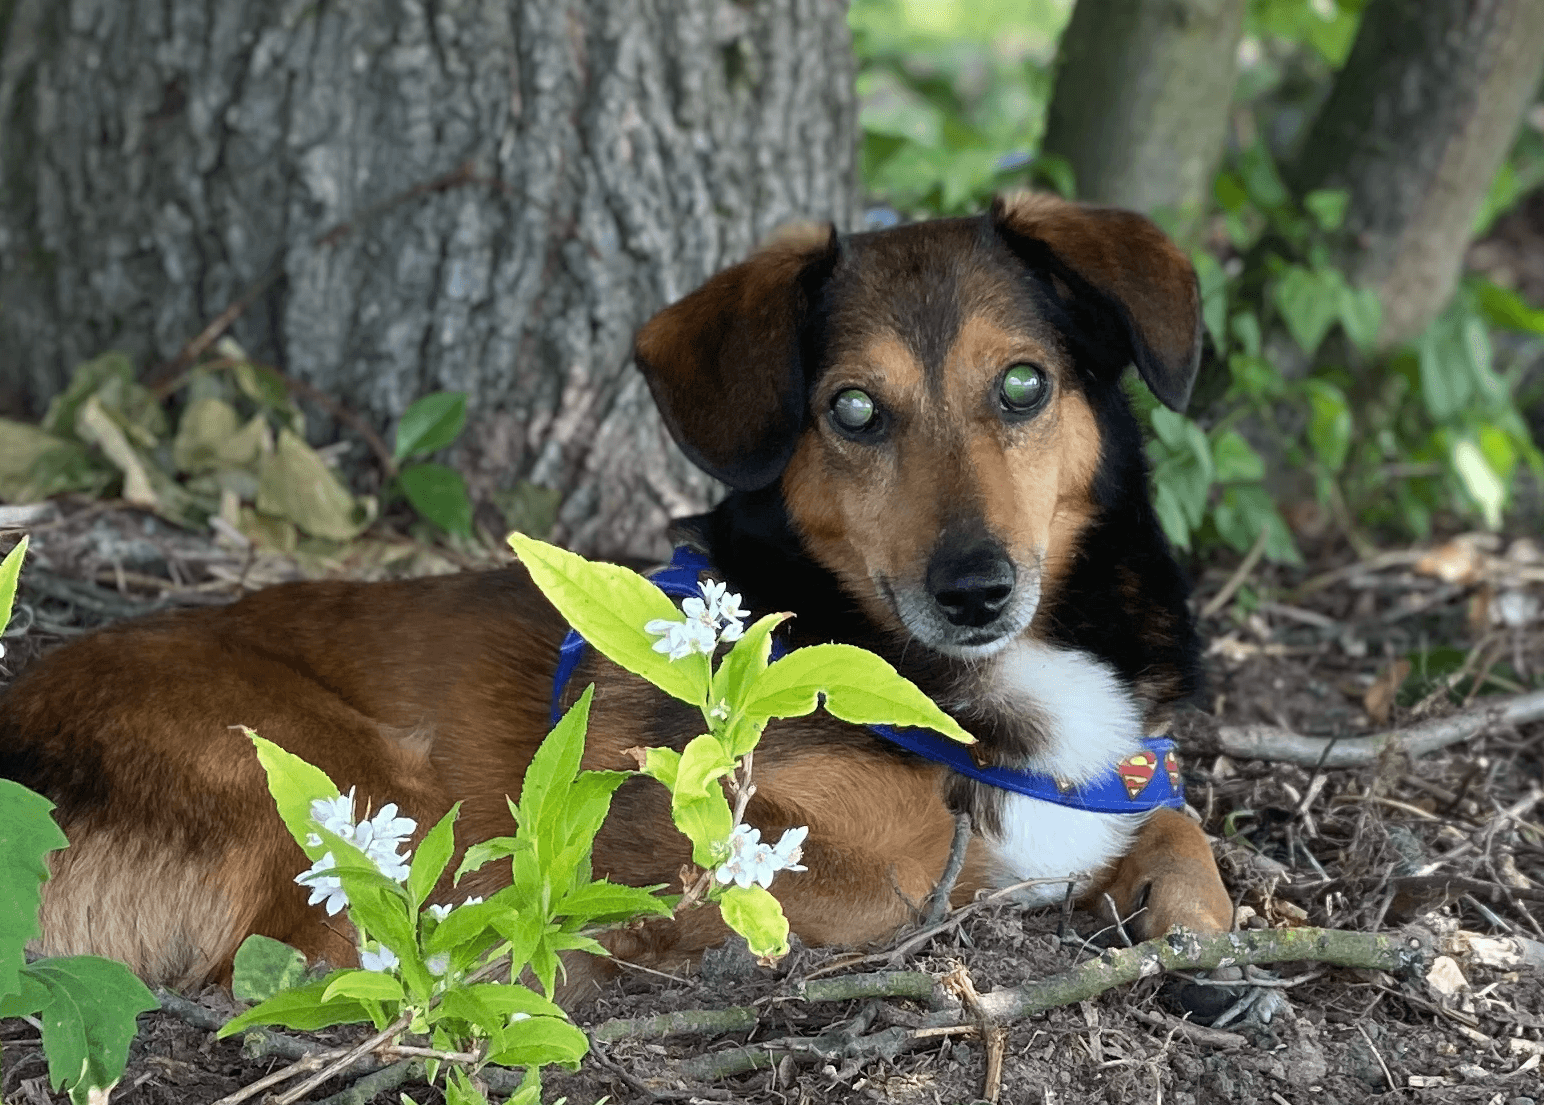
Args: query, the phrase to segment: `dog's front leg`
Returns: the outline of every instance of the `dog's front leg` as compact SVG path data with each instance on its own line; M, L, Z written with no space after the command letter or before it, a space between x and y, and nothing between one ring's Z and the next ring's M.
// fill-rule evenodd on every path
M1196 932L1223 932L1232 928L1233 905L1222 883L1207 839L1201 827L1177 810L1161 807L1148 818L1127 852L1087 893L1083 903L1099 912L1107 894L1121 919L1131 918L1127 927L1142 940L1161 935L1176 925Z

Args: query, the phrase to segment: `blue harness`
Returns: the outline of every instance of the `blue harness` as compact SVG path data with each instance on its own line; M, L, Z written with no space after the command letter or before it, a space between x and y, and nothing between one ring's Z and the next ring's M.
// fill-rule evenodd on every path
M930 730L874 725L868 727L873 733L923 758L945 765L960 775L994 787L1071 808L1110 814L1147 812L1162 806L1181 809L1184 805L1183 789L1173 742L1165 738L1144 738L1142 749L1091 780L1075 785L1046 774L976 764L967 746ZM667 595L676 599L700 595L698 584L701 574L712 566L705 556L685 546L677 546L670 564L648 578ZM589 646L583 637L571 628L562 644L551 697L551 722L555 725L562 715L561 698ZM774 639L771 658L780 658L787 650Z

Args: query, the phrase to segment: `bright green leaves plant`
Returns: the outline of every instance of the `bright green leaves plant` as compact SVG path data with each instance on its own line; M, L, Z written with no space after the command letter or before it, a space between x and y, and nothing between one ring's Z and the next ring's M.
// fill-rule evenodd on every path
M405 497L420 515L447 532L468 537L472 531L472 507L464 480L458 471L437 463L421 462L399 468L398 483ZM431 454L453 443L465 426L468 396L463 392L435 392L416 401L403 413L398 425L392 459L397 463Z
M91 956L44 958L27 965L23 952L26 943L42 934L38 922L42 884L49 876L46 854L67 846L67 840L50 816L53 804L12 780L0 779L0 1017L35 1016L40 1022L52 1089L66 1088L73 1102L83 1105L93 1093L106 1094L122 1074L139 1013L158 1008L155 998L123 964ZM9 622L20 570L28 542L25 536L0 563L0 629Z
M706 730L679 750L655 747L643 754L642 772L671 789L674 824L692 843L693 862L704 870L686 892L681 909L703 898L719 903L725 921L746 938L754 954L770 960L786 953L788 926L777 900L766 891L778 869L796 872L804 828L790 828L776 847L759 842L759 832L739 823L749 796L750 757L769 719L807 715L822 705L834 716L853 723L925 726L966 742L972 739L958 724L880 657L849 645L827 644L798 649L770 663L771 632L787 615L769 613L745 629L739 621L738 596L725 595L722 585L703 585L701 599L687 598L681 611L652 584L626 570L592 562L517 533L509 541L546 597L587 641L617 664L699 710ZM720 640L735 642L714 671L708 657ZM690 649L686 631L711 625ZM677 643L682 643L677 660L666 659Z
M236 954L235 979L238 993L263 1000L222 1027L223 1036L263 1023L305 1030L358 1021L428 1034L437 1050L478 1053L480 1063L530 1067L526 1088L539 1086L538 1068L549 1063L576 1065L588 1043L551 1000L523 986L482 981L503 962L516 978L528 967L550 996L555 986L560 952L579 950L605 954L590 934L595 927L645 914L670 915L670 904L645 889L591 881L589 858L594 838L626 773L579 770L590 697L588 690L542 745L527 771L519 803L510 806L518 827L515 835L482 842L469 850L455 878L498 858L512 861L511 883L486 902L472 898L455 907L424 905L454 857L455 806L424 835L405 866L395 850L414 826L383 806L364 835L353 831L353 792L345 799L322 771L251 733L281 819L315 866L299 882L345 897L361 950L361 968L343 969L286 990L304 972L295 952L261 936L250 936ZM480 1101L465 1079L455 1082L461 1100Z

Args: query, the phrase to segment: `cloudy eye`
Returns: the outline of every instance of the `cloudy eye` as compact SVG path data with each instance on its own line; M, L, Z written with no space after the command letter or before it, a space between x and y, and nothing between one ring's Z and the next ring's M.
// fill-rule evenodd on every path
M1043 404L1050 389L1048 376L1043 368L1030 364L1015 364L1004 373L999 389L999 402L1003 410L1015 414L1027 414L1036 410Z
M873 428L877 422L876 406L872 398L866 393L858 389L847 389L838 393L832 401L831 412L832 420L838 428L849 433L860 433Z

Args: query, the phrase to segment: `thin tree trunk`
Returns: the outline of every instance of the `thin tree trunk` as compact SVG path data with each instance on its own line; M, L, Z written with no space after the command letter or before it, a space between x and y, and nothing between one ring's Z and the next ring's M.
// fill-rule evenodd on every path
M1228 110L1234 87L1245 0L1078 0L1063 38L1043 149L1067 158L1073 166L1080 198L1150 212L1171 211L1182 228L1193 223L1207 196L1226 133Z
M480 494L524 480L562 495L556 536L590 552L656 549L667 516L706 505L714 488L670 446L628 355L640 322L793 217L852 221L855 209L853 68L843 5L816 0L350 0L15 0L0 6L0 303L0 382L36 413L65 382L74 363L112 347L128 350L150 375L272 269L275 277L230 332L252 354L321 389L385 429L413 398L435 389L468 390L474 415L458 459Z
M1289 171L1289 181L1300 194L1319 187L1350 190L1343 262L1354 284L1376 289L1383 304L1382 343L1392 345L1416 336L1444 306L1454 290L1475 216L1511 143L1544 64L1544 0L1370 0L1351 53Z

